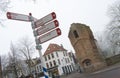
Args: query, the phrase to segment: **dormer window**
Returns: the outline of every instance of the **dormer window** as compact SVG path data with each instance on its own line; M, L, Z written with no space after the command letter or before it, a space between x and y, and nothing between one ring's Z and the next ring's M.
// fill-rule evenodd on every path
M76 30L74 30L73 33L75 37L76 38L80 37L79 36Z
M49 50L50 50L50 48L46 49Z

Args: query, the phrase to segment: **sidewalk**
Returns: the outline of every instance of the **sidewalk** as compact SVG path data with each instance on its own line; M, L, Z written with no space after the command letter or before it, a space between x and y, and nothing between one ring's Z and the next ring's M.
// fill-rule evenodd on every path
M60 78L84 78L84 77L88 75L86 74L77 72L73 72L75 73L72 73L68 75L61 76Z
M91 74L95 74L107 71L111 71L109 70L120 68L120 63L118 63L107 67L104 69L91 73Z
M61 76L60 78L86 78L90 76L91 75L99 74L99 73L112 70L113 69L115 69L120 68L120 63L117 63L117 64L110 66L109 66L104 69L91 73L84 73L74 72L68 75Z

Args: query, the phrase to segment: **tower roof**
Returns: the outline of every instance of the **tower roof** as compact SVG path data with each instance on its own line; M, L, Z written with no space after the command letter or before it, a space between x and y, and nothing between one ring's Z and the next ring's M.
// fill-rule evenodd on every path
M48 54L52 53L56 51L67 51L66 48L65 50L63 46L56 45L58 44L49 44L49 45L44 54L44 56Z

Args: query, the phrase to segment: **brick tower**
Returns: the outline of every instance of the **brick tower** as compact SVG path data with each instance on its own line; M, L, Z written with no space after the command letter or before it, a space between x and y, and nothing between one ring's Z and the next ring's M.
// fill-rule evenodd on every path
M96 40L95 40L92 32L90 28L88 28L90 27L83 24L78 23L75 23L71 24L71 25L68 37L69 37L71 43L76 53L76 56L79 63L81 67L84 71L85 72L92 72L100 69L105 67L106 65L105 61L102 56L99 52L97 47L96 44Z

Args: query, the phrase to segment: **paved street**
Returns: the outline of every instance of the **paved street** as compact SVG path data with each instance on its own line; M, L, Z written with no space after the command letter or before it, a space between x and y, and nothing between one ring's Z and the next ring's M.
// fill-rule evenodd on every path
M120 64L116 65L115 65L107 68L103 70L98 71L93 73L86 74L82 74L77 72L71 74L67 76L61 77L62 78L120 78Z
M84 78L88 75L84 74L81 74L77 72L73 73L69 75L67 75L63 77L60 78Z

